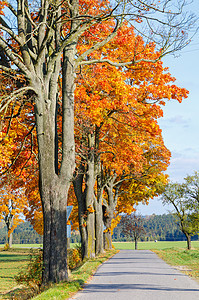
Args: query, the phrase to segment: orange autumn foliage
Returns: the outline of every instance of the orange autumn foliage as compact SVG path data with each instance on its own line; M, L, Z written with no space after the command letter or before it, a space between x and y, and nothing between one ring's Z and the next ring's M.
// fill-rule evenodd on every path
M123 188L130 192L130 196L134 195L134 200L121 196L117 211L131 210L133 201L146 201L157 193L157 188L154 184L155 180L165 181L165 177L161 173L168 165L168 153L161 140L161 131L156 120L163 115L161 105L165 104L166 99L180 101L187 97L188 91L173 84L176 79L171 76L161 61L155 61L159 57L159 53L155 49L155 44L151 43L145 45L143 39L135 34L133 27L126 23L118 31L117 36L104 46L90 55L87 59L97 59L102 58L116 62L134 62L126 67L117 67L106 64L99 64L83 66L77 73L75 96L75 126L77 158L77 166L81 157L88 154L88 145L82 142L88 132L96 132L99 136L100 143L95 149L103 164L104 168L117 171L118 177L124 173L133 173L140 177L146 172L151 162L147 155L150 151L151 144L157 151L162 151L162 166L159 162L158 173L155 168L146 175L147 179L140 182L130 181ZM38 187L37 155L35 133L33 126L33 112L32 103L26 102L29 107L29 113L24 114L22 109L18 118L13 118L11 130L7 133L9 126L9 119L4 118L2 133L4 143L0 145L1 161L1 166L5 170L9 164L13 162L15 156L19 156L12 169L25 183L26 192L29 202L24 212L26 217L38 232L42 233L42 211ZM110 20L101 24L91 26L89 31L82 35L77 48L77 58L88 49L99 39L107 36L113 27L113 22ZM95 9L106 9L105 4L102 0L94 6L90 6L90 1L81 1L83 14L88 9L90 14L95 14ZM6 113L7 118L11 113L16 114L21 108L22 98L14 102ZM77 207L73 194L69 199L69 205L74 205L72 216L74 227L78 220ZM61 139L61 125L59 129L59 139ZM65 25L65 34L67 34L68 27ZM147 59L155 62L146 62ZM27 119L24 125L23 119ZM21 147L24 140L25 144Z

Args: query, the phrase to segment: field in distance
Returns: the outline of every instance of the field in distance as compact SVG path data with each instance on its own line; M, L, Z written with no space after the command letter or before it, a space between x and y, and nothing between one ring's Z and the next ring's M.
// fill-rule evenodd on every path
M148 241L150 242L138 242L138 250L152 250L154 249L161 250L169 248L182 248L186 249L187 243L186 245L186 241L156 241L158 242L152 241ZM125 250L130 250L134 249L134 242L113 242L113 247L114 245L115 249L122 250L127 249ZM192 248L199 248L199 241L192 241Z
M152 241L148 241L150 242L138 242L138 250L151 250L155 249L160 250L170 248L182 248L186 249L186 241L156 241L158 242ZM113 246L114 246L116 250L122 250L124 249L129 250L133 250L134 248L134 242L113 242ZM14 250L16 248L41 248L44 246L41 244L14 244L13 246ZM192 248L199 248L199 241L192 241ZM71 243L71 248L74 248L77 243ZM4 247L4 246L2 243L0 246L0 249Z

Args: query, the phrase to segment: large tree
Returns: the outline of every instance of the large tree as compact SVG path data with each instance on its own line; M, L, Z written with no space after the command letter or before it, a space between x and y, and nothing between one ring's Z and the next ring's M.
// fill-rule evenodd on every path
M165 187L161 197L163 201L164 204L170 204L174 207L174 212L173 212L176 217L177 222L179 225L181 230L185 236L187 241L187 249L190 250L191 248L191 236L197 234L199 230L198 225L198 214L195 214L195 211L196 207L194 207L194 213L192 209L191 210L192 203L187 201L187 192L192 192L186 184L182 183L170 183L165 186ZM194 221L197 221L197 225L196 227L196 222Z
M74 96L76 72L80 72L83 65L102 62L118 66L133 65L140 60L138 52L133 61L127 60L111 61L102 56L95 58L95 50L102 47L115 37L125 17L136 26L138 31L142 30L140 24L141 20L143 25L148 24L149 32L148 37L155 38L161 49L160 56L156 60L166 53L175 50L181 49L187 43L186 29L192 25L192 18L180 15L185 1L178 1L179 6L176 10L176 1L136 1L80 1L76 0L56 1L42 0L33 4L32 1L25 0L9 1L1 1L0 26L0 63L1 77L22 77L25 82L16 84L15 90L11 89L9 95L5 90L1 91L1 110L3 117L8 105L14 105L16 99L30 98L34 107L34 113L36 125L38 146L39 178L39 186L43 212L44 224L44 262L43 283L67 280L66 237L66 210L67 196L75 165L74 120ZM57 115L59 101L62 105L62 146L60 164L58 152ZM77 46L82 37L87 45L87 48L77 55ZM92 34L94 28L95 38L92 42L87 44L86 35ZM99 34L109 23L109 30L104 32L104 37ZM8 14L8 18L4 17L4 13ZM147 36L146 30L142 33ZM160 29L158 25L163 25Z

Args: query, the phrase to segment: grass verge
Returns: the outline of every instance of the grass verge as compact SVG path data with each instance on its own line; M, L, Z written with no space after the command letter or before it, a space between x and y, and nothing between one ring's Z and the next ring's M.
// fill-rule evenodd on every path
M36 296L32 290L22 286L19 286L13 289L8 292L3 292L0 285L0 299L5 299L9 300L13 299L22 300L30 299L41 300L54 299L59 300L63 299L64 300L70 297L84 286L84 285L91 277L96 271L99 266L108 259L118 252L117 250L111 250L113 251L108 251L94 259L90 259L86 261L83 265L76 270L71 273L70 280L69 282L62 283L51 286L40 294ZM11 280L14 282L14 275ZM16 263L20 263L17 260Z
M170 248L172 249L154 250L152 251L156 253L156 254L166 262L189 276L194 278L195 279L199 282L199 249L187 250L179 248Z

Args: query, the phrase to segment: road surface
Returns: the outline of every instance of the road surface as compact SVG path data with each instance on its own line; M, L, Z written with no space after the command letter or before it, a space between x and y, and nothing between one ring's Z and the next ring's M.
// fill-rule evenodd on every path
M84 289L71 298L69 299L84 300L127 300L131 299L136 300L199 300L199 284L187 276L167 264L154 253L148 250L121 250L121 251L105 263L100 266L98 270L89 283L85 285Z

